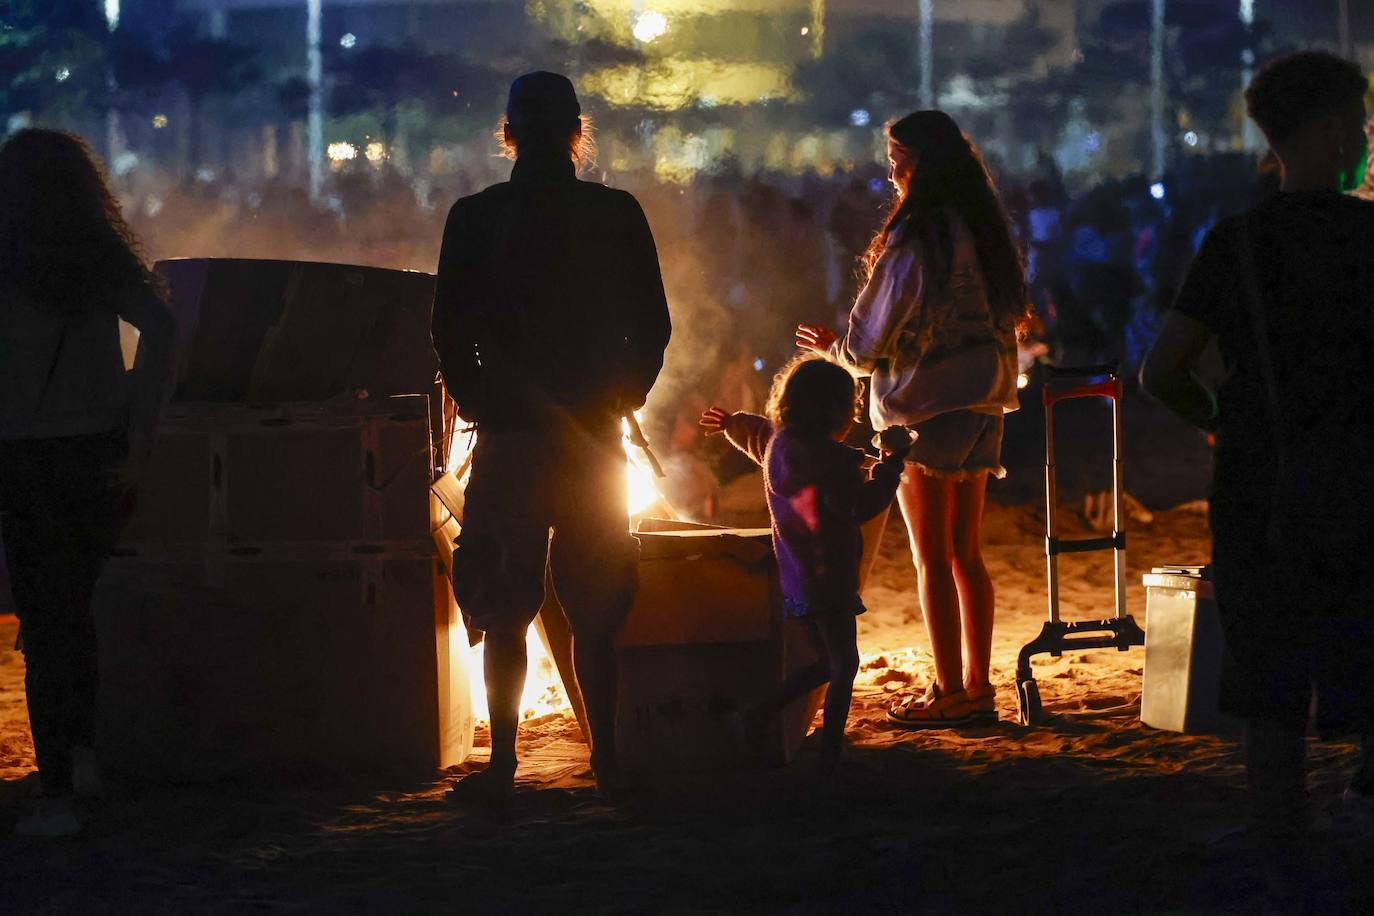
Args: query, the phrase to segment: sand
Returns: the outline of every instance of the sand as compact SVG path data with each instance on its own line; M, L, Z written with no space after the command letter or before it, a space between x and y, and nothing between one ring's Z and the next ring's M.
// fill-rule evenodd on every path
M1038 632L1045 608L1041 523L1034 508L993 506L987 516L988 559L999 602L993 672L1002 722L984 728L913 733L889 728L883 713L896 694L925 685L929 664L903 526L890 524L859 627L863 662L849 727L854 760L837 775L805 756L789 768L680 779L617 807L594 795L576 725L565 713L525 723L518 794L501 817L462 812L441 800L452 775L381 786L365 780L290 787L246 785L120 790L92 814L86 838L57 842L24 841L8 834L32 785L32 749L22 703L22 657L0 650L0 906L0 912L389 912L533 913L1282 912L1265 882L1279 866L1245 827L1236 739L1162 733L1138 721L1144 651L1100 650L1034 664L1050 723L1031 729L1015 724L1014 666L1017 649ZM1338 797L1356 761L1353 746L1313 743L1310 752L1317 906L1320 912L1374 912L1374 847L1367 829L1339 814ZM1131 531L1130 611L1144 620L1141 573L1160 563L1201 563L1208 554L1204 507L1195 503L1162 513ZM1096 618L1110 614L1110 556L1066 558L1062 607L1067 618ZM16 624L0 621L0 646L13 645Z

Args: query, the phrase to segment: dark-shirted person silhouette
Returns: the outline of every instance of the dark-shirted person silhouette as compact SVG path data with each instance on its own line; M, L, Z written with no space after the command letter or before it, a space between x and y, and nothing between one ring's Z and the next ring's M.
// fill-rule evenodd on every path
M0 521L24 649L26 697L42 791L37 810L15 826L20 834L55 836L75 833L81 828L72 796L100 794L99 773L93 748L97 689L97 644L91 605L93 589L113 545L146 459L161 406L169 390L175 350L175 324L87 145L73 134L31 128L17 132L0 149ZM137 364L126 373L120 341L120 318L140 331Z
M1180 416L1217 435L1211 509L1215 587L1227 640L1228 662L1223 685L1223 708L1246 720L1246 764L1252 800L1265 833L1300 834L1305 815L1304 735L1315 690L1318 728L1323 736L1362 734L1365 758L1345 796L1350 806L1374 806L1370 756L1374 746L1374 607L1366 593L1374 570L1374 499L1363 463L1374 447L1374 205L1341 193L1355 186L1366 155L1365 77L1356 65L1325 53L1305 52L1278 59L1261 70L1245 93L1249 112L1268 138L1282 166L1281 190L1248 212L1222 221L1208 234L1142 371L1142 385ZM1195 371L1206 345L1216 339L1228 374L1215 392L1202 385Z
M614 638L630 607L637 584L637 543L629 533L626 460L621 439L621 416L643 405L661 367L671 327L654 242L640 205L629 193L577 179L577 161L591 143L572 84L562 75L536 71L513 81L502 138L516 159L510 180L456 202L447 219L440 258L431 332L447 389L463 419L476 425L476 443L454 563L454 593L470 627L485 633L485 673L493 746L489 767L460 781L450 793L457 800L499 800L513 787L519 702L526 673L526 632L544 600L546 570L573 631L575 668L592 741L591 763L601 789L614 789L620 782L615 746L617 678Z

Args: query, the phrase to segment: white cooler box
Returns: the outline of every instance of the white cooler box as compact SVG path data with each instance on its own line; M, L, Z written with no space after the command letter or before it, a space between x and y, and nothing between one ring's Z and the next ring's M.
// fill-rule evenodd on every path
M1203 567L1158 566L1142 578L1147 591L1145 661L1141 710L1142 723L1160 729L1194 734L1220 731L1222 724L1218 703L1224 640L1211 582L1203 577Z

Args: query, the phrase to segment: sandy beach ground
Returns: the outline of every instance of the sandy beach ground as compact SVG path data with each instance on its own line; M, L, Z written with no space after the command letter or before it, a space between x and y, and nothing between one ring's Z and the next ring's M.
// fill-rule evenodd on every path
M286 787L235 783L189 788L122 790L91 812L87 837L65 841L32 841L9 835L34 784L19 653L0 654L0 912L753 913L1280 912L1265 881L1278 866L1245 827L1236 739L1183 736L1142 727L1139 718L1143 649L1036 659L1036 673L1051 723L1031 729L1015 725L1014 666L1017 649L1038 632L1045 606L1041 520L1034 508L989 506L987 548L999 606L993 670L1002 722L992 727L915 733L892 729L883 714L895 694L925 685L929 667L903 526L889 525L860 627L863 664L849 726L854 762L836 777L805 756L788 768L679 780L625 804L611 806L594 795L575 723L564 713L526 723L517 797L504 816L466 814L441 799L453 775L382 785L365 780ZM1312 743L1309 787L1317 820L1313 856L1318 912L1374 912L1374 842L1339 811L1339 796L1356 762L1353 746ZM1204 511L1196 503L1165 512L1131 531L1130 610L1143 620L1141 573L1157 563L1202 563L1208 551ZM1069 619L1109 613L1110 555L1066 559L1063 601ZM13 646L16 624L0 621L0 645Z

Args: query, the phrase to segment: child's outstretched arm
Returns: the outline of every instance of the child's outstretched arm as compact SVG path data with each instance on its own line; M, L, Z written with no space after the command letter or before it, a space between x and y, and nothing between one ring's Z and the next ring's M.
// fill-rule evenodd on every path
M774 430L766 417L743 412L731 413L712 405L704 411L699 421L707 436L723 434L732 445L750 457L756 463L762 466L767 446Z

